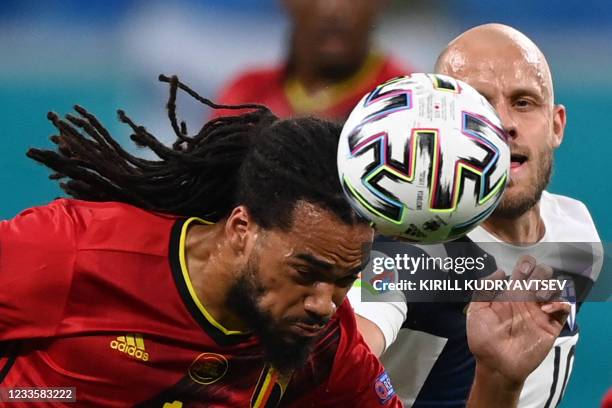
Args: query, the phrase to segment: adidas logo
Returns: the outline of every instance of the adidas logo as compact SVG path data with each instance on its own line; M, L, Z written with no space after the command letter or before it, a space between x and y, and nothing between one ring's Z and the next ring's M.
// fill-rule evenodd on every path
M129 334L125 336L120 336L110 342L110 348L114 349L127 354L137 359L144 361L149 361L149 354L145 351L145 347L144 342L142 335L138 334Z

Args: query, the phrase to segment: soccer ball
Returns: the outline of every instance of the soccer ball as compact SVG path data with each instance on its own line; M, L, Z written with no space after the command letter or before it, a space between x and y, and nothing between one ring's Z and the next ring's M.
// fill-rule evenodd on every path
M510 153L500 119L492 106L474 88L463 82L444 75L417 73L409 76L394 78L380 85L362 99L349 116L341 134L338 152L338 170L343 189L356 211L369 220L381 234L412 242L433 243L452 240L467 233L490 215L499 202L508 180L510 167Z

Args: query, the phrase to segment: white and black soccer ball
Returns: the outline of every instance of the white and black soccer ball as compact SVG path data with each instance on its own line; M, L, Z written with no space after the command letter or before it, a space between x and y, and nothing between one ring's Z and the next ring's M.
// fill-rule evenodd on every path
M382 234L413 242L430 243L449 241L467 233L490 215L499 202L509 177L510 153L500 119L492 106L474 88L463 82L444 75L417 73L409 76L394 78L380 85L362 99L352 112L344 126L340 139L338 153L338 171L343 188L353 207Z

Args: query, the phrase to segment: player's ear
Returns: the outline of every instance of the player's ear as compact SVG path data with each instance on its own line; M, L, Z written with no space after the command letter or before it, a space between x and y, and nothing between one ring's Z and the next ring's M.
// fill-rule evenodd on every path
M553 147L555 148L559 147L563 139L566 123L567 117L566 108L562 105L558 104L553 106Z
M247 248L251 243L252 231L255 226L248 210L245 206L236 206L227 219L225 226L225 236L228 243L231 248L235 253L240 254L248 252Z

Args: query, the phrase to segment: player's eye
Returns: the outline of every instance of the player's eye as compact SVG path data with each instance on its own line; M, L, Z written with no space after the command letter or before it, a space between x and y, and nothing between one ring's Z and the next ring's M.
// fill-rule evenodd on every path
M309 285L314 283L318 280L317 279L316 275L310 271L304 269L298 268L294 268L294 274L293 272L294 279L298 284L305 285Z
M531 100L526 98L519 98L521 99L517 99L514 103L514 106L520 109L524 110L529 108L533 106L534 104L535 103Z

